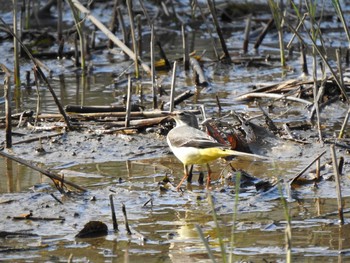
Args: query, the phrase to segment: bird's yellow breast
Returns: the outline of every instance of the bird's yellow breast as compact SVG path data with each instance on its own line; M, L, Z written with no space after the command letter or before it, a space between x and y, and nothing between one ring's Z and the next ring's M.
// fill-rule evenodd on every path
M209 163L221 157L229 156L233 154L228 150L224 150L219 148L206 148L202 149L193 147L182 147L178 148L174 147L172 150L174 154L182 163L186 165L197 164L202 164Z

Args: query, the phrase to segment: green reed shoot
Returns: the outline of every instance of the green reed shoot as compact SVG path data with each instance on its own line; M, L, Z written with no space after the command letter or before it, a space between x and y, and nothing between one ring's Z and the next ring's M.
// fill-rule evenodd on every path
M230 247L231 251L229 259L229 262L232 263L233 261L233 251L235 244L235 233L234 235L235 227L235 223L237 218L238 206L239 196L240 186L241 176L241 172L237 172L236 174L235 189L235 199L233 213L232 223L231 234Z
M15 37L13 38L14 44L14 75L15 87L19 88L21 84L20 77L20 68L19 59L20 47L16 38ZM13 33L18 36L17 27L18 24L17 21L18 5L17 0L13 0Z
M215 209L215 206L213 202L212 196L210 192L208 192L208 199L209 205L212 211L213 221L214 219L215 228L216 232L220 247L220 250L222 258L222 262L226 263L227 262L225 245L223 239L223 237L221 233L220 228L218 221L217 216Z
M284 15L283 11L280 8L279 4L277 4L281 1L268 0L269 5L273 16L274 20L278 33L280 49L280 56L281 66L284 67L286 66L285 55L284 46L283 35Z
M350 49L350 32L343 14L343 11L340 4L339 0L332 0L332 3L337 14L343 26L349 43L348 44Z
M285 239L286 245L285 243L286 253L286 261L287 263L291 263L292 262L291 259L292 254L291 252L292 244L292 240L291 221L291 217L289 211L288 205L284 196L283 195L282 187L281 185L281 181L279 181L278 186L279 191L282 204L284 211L286 222L287 222L285 232Z

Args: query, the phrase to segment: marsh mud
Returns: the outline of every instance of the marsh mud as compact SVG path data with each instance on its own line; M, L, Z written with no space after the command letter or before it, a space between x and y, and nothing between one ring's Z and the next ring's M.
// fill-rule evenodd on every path
M278 35L275 27L269 30L258 51L253 49L253 43L272 15L268 5L251 1L231 6L225 2L216 1L219 19L233 63L229 64L218 61L212 47L213 43L198 10L191 16L191 6L185 1L161 2L143 1L150 17L154 19L157 37L171 62L182 57L181 22L186 22L187 36L197 54L204 54L200 61L209 85L199 86L194 79L193 68L187 71L178 63L175 94L191 91L194 95L176 106L176 110L193 110L204 106L207 117L222 121L232 127L237 126L237 115L245 119L256 139L250 144L252 152L269 157L265 160L253 160L238 158L228 161L218 160L212 164L213 180L210 191L197 181L205 167L194 167L192 184L183 184L183 191L177 192L174 188L183 176L183 166L171 153L166 143L166 134L173 124L171 120L165 119L156 124L141 128L120 129L123 118L113 116L83 117L69 112L75 130L68 130L47 87L42 83L36 89L31 63L27 58L21 57L21 88L12 87L13 145L11 149L2 149L2 152L59 175L66 180L85 188L85 192L55 183L43 174L4 156L0 156L0 262L213 262L205 245L206 241L213 256L219 262L232 255L234 262L284 262L288 253L286 238L289 218L291 229L291 259L296 262L345 262L350 256L349 198L350 193L348 129L341 140L338 136L349 106L331 76L330 70L326 68L327 82L320 71L316 75L327 88L323 97L318 126L315 115L310 117L313 103L311 42L306 32L301 30L305 43L310 45L306 55L310 75L304 75L300 60L300 47L297 40L293 41L294 51L289 54L286 68L282 68L279 61ZM134 66L118 47L106 48L107 38L97 30L95 44L104 48L91 49L88 60L88 70L84 75L69 55L61 59L40 57L47 70L48 78L62 105L99 106L124 105L127 89L127 74L133 74ZM348 48L347 39L331 3L316 7L326 13L319 20L330 66L336 69L335 48ZM54 40L50 45L33 44L37 33L55 35L56 9L52 6L51 14L44 30L42 26L28 33L24 41L37 54L56 52L58 45ZM134 83L132 103L144 106L143 112L152 111L152 94L147 73ZM164 111L168 110L172 72L164 69L157 71L157 81L161 94L157 94L159 104L164 103ZM341 188L345 222L341 226L338 214L337 193L331 151L332 144L341 167ZM109 232L101 237L81 238L75 237L85 224L92 221L100 221L107 225ZM2 64L13 69L13 43L6 32L0 31ZM90 6L93 14L104 23L108 24L113 7L112 1L100 1ZM267 92L303 99L299 101L273 97L237 99L242 95L262 88L274 87ZM248 14L252 14L249 53L241 53ZM67 32L75 28L69 5L65 1L63 21ZM74 46L74 36L68 32L64 52L68 55ZM6 5L0 14L7 23L12 24L11 8ZM110 195L114 201L118 230L114 229L111 213ZM149 49L150 27L144 27L143 42ZM1 118L1 142L5 144L5 118ZM315 179L317 162L313 162L319 155L320 177ZM40 97L40 117L35 125L38 97ZM206 3L199 2L206 17L210 15ZM139 1L133 6L145 21ZM120 9L128 26L129 22L124 4ZM88 33L96 28L86 19L85 24ZM292 37L292 32L286 30L284 36L286 44ZM309 163L313 163L302 175L300 180L294 180ZM149 50L143 50L143 61L149 62ZM343 4L344 17L349 18L349 7ZM29 117L18 117L23 111L35 113ZM4 100L1 98L1 117L5 116ZM344 85L347 92L349 83L344 69ZM215 43L221 53L218 37L214 32ZM277 130L268 124L266 115L271 119ZM237 175L241 178L240 187L235 186ZM123 206L124 204L130 233L127 229ZM200 238L197 228L201 229L205 239ZM120 125L113 131L111 123ZM4 83L5 74L1 73L0 77ZM215 32L213 25L209 22L209 28ZM161 58L157 49L156 61ZM344 58L343 69L348 66ZM1 96L5 85L1 84ZM204 115L198 115L201 122Z

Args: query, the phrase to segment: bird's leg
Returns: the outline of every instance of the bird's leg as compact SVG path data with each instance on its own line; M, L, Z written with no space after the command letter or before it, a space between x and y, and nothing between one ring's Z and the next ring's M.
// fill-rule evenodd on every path
M188 177L188 169L187 165L184 165L184 175L180 182L177 186L176 188L178 192L182 184Z
M192 181L193 173L192 175L193 168L193 164L192 166L191 164L190 169L188 173L187 180L188 183L191 183Z
M207 183L206 188L209 189L211 181L211 170L209 165L207 162L207 169L208 173L207 178Z

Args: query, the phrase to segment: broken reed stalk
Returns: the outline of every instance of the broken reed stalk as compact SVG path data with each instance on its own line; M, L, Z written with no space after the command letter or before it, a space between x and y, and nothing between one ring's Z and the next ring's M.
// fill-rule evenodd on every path
M336 186L337 197L338 209L338 213L341 226L342 225L344 224L343 207L342 202L342 198L340 182L340 177L338 165L335 150L335 146L331 144L330 148L333 166L333 169L335 178Z
M110 21L109 26L109 30L113 33L115 33L117 29L117 22L116 24L117 18L117 12L119 1L120 0L114 0L113 9L113 10ZM113 48L113 43L109 38L107 46L109 49Z
M155 62L155 58L154 49L155 45L154 40L155 40L154 31L154 26L152 23L151 28L151 33L150 48L151 66L151 77L152 87L153 109L157 109L158 105L157 101L156 82Z
M40 77L44 82L48 88L59 110L59 111L64 118L68 130L72 130L72 127L70 121L63 108L59 100L56 95L55 91L54 90L51 86L48 80L43 72L40 67L39 64L38 60L35 59L26 47L22 42L12 31L2 18L0 16L0 19L1 23L5 26L6 30L17 40L22 47L25 52L33 63Z
M344 132L346 128L349 118L350 114L350 105L346 114L345 118L340 131L338 136L338 140L339 139L343 138Z
M74 63L75 67L77 67L78 69L79 65L79 54L78 39L78 33L75 33L74 36Z
M314 163L322 157L326 152L326 150L324 151L320 154L306 166L306 167L293 177L293 178L289 183L289 184L292 188L293 183L297 181L301 175L302 176L306 171L306 170L310 168L313 164Z
M122 204L122 210L124 218L124 221L126 229L128 235L132 235L132 233L130 229L127 216L125 204Z
M343 71L341 57L341 50L342 49L338 48L336 50L336 57L338 69L339 79L340 83L344 88L344 84Z
M193 73L196 77L194 77L196 83L195 84L195 85L202 86L207 86L208 84L208 82L202 69L197 59L196 59L192 57L190 59L190 63L192 67ZM198 77L198 82L197 80Z
M110 194L109 197L111 209L111 213L113 225L113 229L115 232L119 231L118 226L117 220L116 217L115 208L113 198L113 194Z
M174 101L175 91L176 75L176 69L177 63L178 62L174 61L172 74L171 89L170 100L170 104L169 111L172 112L173 112L174 108Z
M300 43L301 57L302 69L302 73L303 71L304 76L308 76L309 75L307 63L306 52L306 48L303 43Z
M41 100L40 100L39 83L38 74L36 69L34 66L33 70L34 74L34 79L36 88L37 98L36 113L34 126L37 126L38 120L38 116L40 112L40 106Z
M1 64L0 65L1 67L3 72L5 72L4 84L4 88L5 108L6 123L5 134L5 148L11 148L12 146L12 123L11 102L12 102L11 95L11 74L10 72L5 65Z
M165 66L166 70L170 70L171 68L170 62L169 61L164 51L160 42L161 41L157 41L157 43L156 43L159 49L159 53L161 57L164 61L165 63L164 68Z
M219 24L217 17L215 5L213 1L211 0L207 0L208 6L213 19L214 24L216 29L217 34L219 38L222 49L224 53L224 56L222 60L227 63L231 63L232 61L227 48L224 37Z
M86 52L85 45L84 40L85 42L84 34L82 26L83 22L83 20L81 20L74 5L73 6L72 0L68 0L73 16L75 23L76 28L79 36L80 56L80 61L81 65L82 73L85 74L85 58Z
M130 26L131 36L133 48L133 53L134 51L135 58L138 58L138 52L136 38L135 34L134 15L132 7L132 2L131 0L127 0L126 2L128 11ZM134 60L135 64L135 76L137 80L139 77L139 70L138 59L136 59Z
M123 38L124 44L127 45L129 44L128 32L127 32L124 20L123 15L121 12L119 6L116 10L119 24L120 24L121 28L121 30ZM123 51L126 56L128 56L126 52ZM110 37L109 39L114 43L114 42Z
M184 70L187 71L189 70L189 56L188 41L186 32L184 23L183 25L182 23L181 28L182 35L183 51L183 62Z
M68 185L79 190L83 192L86 192L87 190L74 183L71 182L64 179L60 176L48 170L43 169L36 166L20 158L12 156L2 151L0 151L0 155L4 157L8 158L21 164L28 167L45 175L54 181L58 181L63 184Z
M92 15L90 11L83 6L78 0L70 0L75 6L78 9L98 28L110 39L130 57L136 64L139 59L132 50L131 50L118 38L104 25L96 18ZM144 69L149 75L151 71L148 65L140 61L140 63L143 69Z
M58 15L57 20L57 39L59 43L61 42L63 37L62 32L62 15L63 11L62 4L63 0L57 0L57 11Z
M14 81L15 87L19 88L21 84L20 77L20 65L19 58L20 50L19 43L16 37L14 37L14 36L18 36L18 27L17 18L18 8L18 4L17 0L13 0L13 35L14 53Z
M139 13L135 18L137 26L137 36L136 40L138 51L137 50L139 58L142 58L142 53L143 47L142 42L143 44L142 31L142 23L141 16Z
M313 87L313 94L314 108L316 113L317 123L317 128L320 142L323 142L322 131L321 132L320 114L319 105L318 94L320 91L320 89L318 89L317 82L317 61L316 54L317 53L313 52L313 82L314 80Z
M128 79L127 95L126 108L125 123L125 127L129 127L130 123L131 104L132 88L132 81L130 76L129 74Z
M261 44L266 35L271 28L274 22L274 20L275 19L271 18L266 25L263 30L258 37L254 45L254 49L256 49L257 50Z
M245 55L248 51L249 41L249 37L251 26L252 15L250 14L249 14L246 20L246 25L244 35L243 48L243 52Z
M207 251L208 255L211 260L212 263L216 263L217 262L210 248L208 241L205 237L201 228L197 223L195 226L200 238L202 241Z
M174 104L173 102L174 106L175 106L179 104L185 100L193 96L195 94L190 90L188 90L180 94L174 98ZM169 102L165 103L164 107L165 106L170 106L170 103L171 99Z

